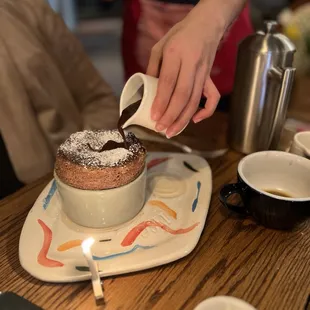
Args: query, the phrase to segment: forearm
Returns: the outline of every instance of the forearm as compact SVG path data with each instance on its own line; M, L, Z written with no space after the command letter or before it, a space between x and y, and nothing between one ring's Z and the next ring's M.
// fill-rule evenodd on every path
M197 6L191 11L189 18L195 19L205 30L207 26L207 28L213 30L221 36L224 34L227 29L234 21L238 16L246 4L247 0L200 0Z

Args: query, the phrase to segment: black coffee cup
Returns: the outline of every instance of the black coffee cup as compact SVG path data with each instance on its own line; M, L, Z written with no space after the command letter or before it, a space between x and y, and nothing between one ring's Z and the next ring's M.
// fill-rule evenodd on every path
M247 156L241 160L238 166L238 182L234 184L228 184L224 185L220 192L220 201L230 210L244 216L251 216L258 222L267 227L277 229L291 229L310 216L310 160L288 153L276 151L265 151L252 154ZM228 198L233 194L239 194L242 201L242 206L240 206L228 203Z

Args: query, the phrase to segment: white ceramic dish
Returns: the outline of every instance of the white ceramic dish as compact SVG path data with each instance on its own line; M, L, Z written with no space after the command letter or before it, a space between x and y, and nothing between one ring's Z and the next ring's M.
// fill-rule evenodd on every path
M216 296L207 299L202 302L197 306L196 306L194 310L256 310L253 306L242 300L231 296Z
M292 153L310 159L310 131L303 131L305 132L300 132L296 134L295 134L292 145L290 151Z
M134 218L139 213L143 206L145 201L146 177L146 168L135 180L128 184L120 187L106 190L83 190L71 187L62 182L57 176L56 173L54 176L64 213L75 223L86 227L95 228L106 228L122 224Z
M212 180L210 167L204 159L194 155L166 153L149 153L147 160L148 164L146 202L142 210L134 219L120 226L108 229L96 229L86 228L73 223L63 212L56 186L54 181L47 185L38 198L27 217L22 230L19 246L19 256L22 267L32 275L41 280L49 282L72 282L90 279L90 273L80 245L83 240L91 236L96 240L92 248L94 258L98 263L101 277L132 272L147 269L174 261L188 255L195 247L203 230L209 207L212 187Z

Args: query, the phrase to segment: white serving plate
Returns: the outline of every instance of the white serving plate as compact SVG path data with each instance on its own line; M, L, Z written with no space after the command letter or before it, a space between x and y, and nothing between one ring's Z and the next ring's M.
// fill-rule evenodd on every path
M209 207L212 188L212 181L211 170L207 162L202 158L194 155L170 153L149 153L147 159L148 167L147 200L141 212L132 220L120 226L107 229L93 229L80 226L70 221L63 212L55 183L51 181L42 192L27 216L21 234L19 245L19 256L22 267L34 277L46 282L72 282L90 279L90 273L80 245L81 241L91 236L96 240L92 248L92 253L97 262L102 277L138 271L169 263L187 255L194 249L198 242L204 226ZM190 170L194 168L197 172Z
M207 299L202 302L197 306L193 309L196 310L256 310L254 307L243 300L230 296L216 296Z

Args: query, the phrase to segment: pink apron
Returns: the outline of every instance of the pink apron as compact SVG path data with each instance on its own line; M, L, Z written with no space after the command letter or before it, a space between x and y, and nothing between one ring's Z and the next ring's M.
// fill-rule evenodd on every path
M148 0L125 0L123 39L123 44L122 49L125 72L125 79L127 79L133 74L137 72L145 72L146 70L152 47L178 22L182 20L193 7L194 5L169 3L160 1ZM228 94L232 91L238 44L241 40L252 33L253 29L250 21L248 4L230 28L223 39L217 52L211 73L211 77L222 96Z

